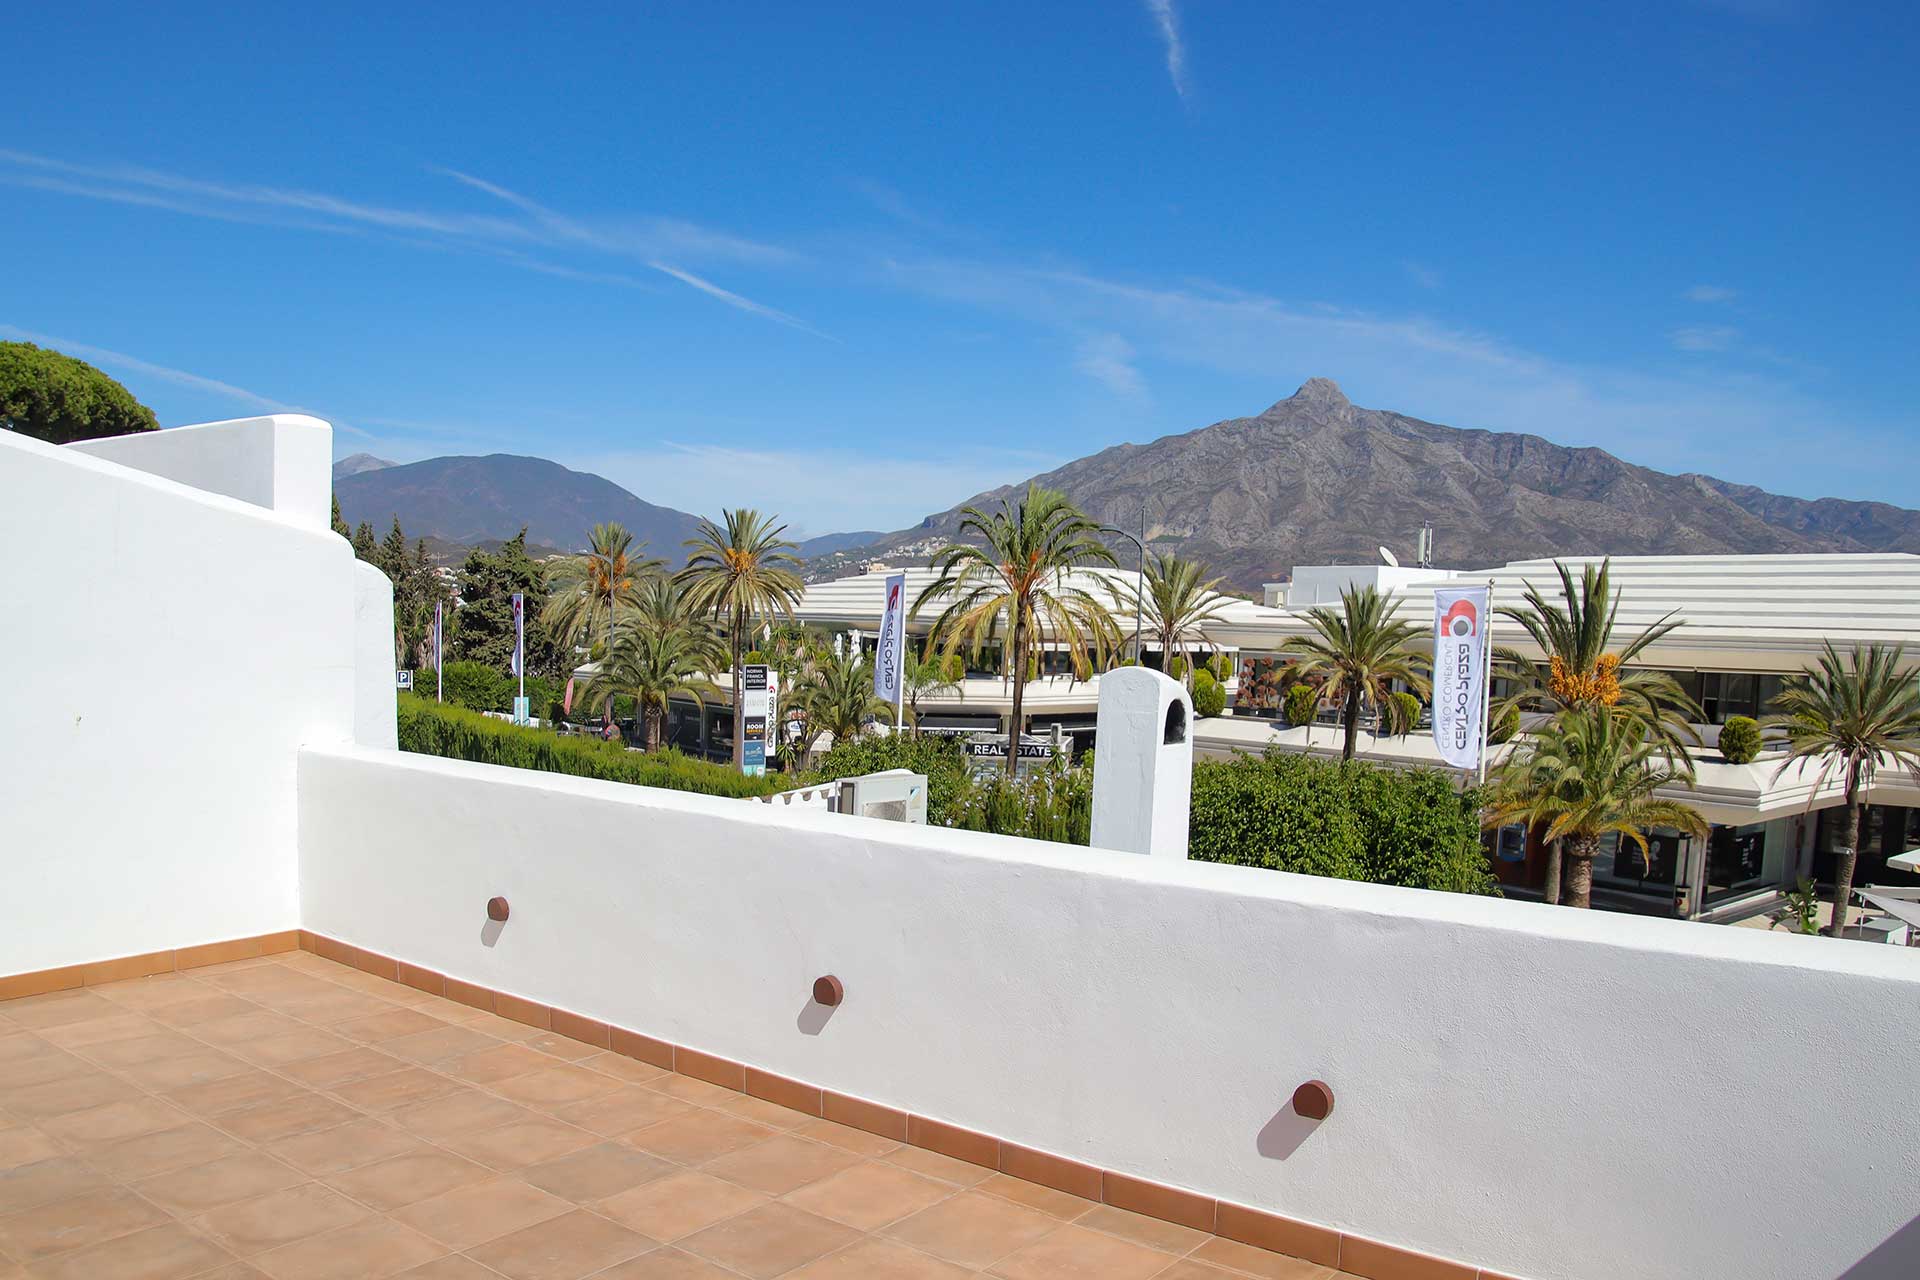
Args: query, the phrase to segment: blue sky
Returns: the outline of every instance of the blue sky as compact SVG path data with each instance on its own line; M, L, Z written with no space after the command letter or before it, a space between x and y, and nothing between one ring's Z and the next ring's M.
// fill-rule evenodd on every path
M1111 0L1105 3L917 5L366 6L36 6L9 15L8 128L0 140L0 336L47 341L109 368L171 424L298 406L336 423L338 453L525 452L603 473L650 500L704 513L737 503L779 510L802 532L892 526L1095 449L1258 412L1314 374L1336 378L1355 402L1461 426L1534 432L1669 470L1699 470L1793 494L1920 502L1916 132L1920 20L1910 5L1774 0L1575 4L1305 4Z

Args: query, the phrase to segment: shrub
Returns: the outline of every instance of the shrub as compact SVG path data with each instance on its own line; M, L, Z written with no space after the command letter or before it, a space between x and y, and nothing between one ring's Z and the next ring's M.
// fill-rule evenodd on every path
M1286 692L1283 710L1286 723L1294 728L1309 724L1314 720L1318 707L1317 689L1302 683L1291 686Z
M1479 843L1478 791L1456 792L1449 777L1438 770L1389 770L1361 761L1342 763L1271 750L1262 758L1243 756L1227 762L1206 761L1195 766L1189 857L1195 859L1423 888L1479 893L1494 893L1493 880Z
M1510 705L1497 715L1489 727L1488 740L1493 745L1505 744L1513 739L1520 730L1520 717L1517 707Z
M1207 664L1215 678L1223 684L1232 678L1234 670L1233 661L1224 653L1216 653L1209 660Z
M784 789L784 780L766 776L751 779L726 766L693 760L672 751L653 753L629 752L619 745L590 738L565 737L548 730L513 726L465 709L439 704L416 695L402 694L397 699L399 746L404 750L475 762L730 797L758 796Z
M957 652L946 654L941 660L943 678L951 682L959 682L965 679L967 671L966 662L963 656Z
M1390 696L1395 709L1394 718L1397 722L1396 727L1401 735L1409 734L1417 724L1423 705L1417 696L1407 691L1396 691Z
M512 694L509 677L490 665L472 661L447 662L443 669L445 703L477 711L510 711Z
M1188 662L1184 656L1174 656L1167 665L1166 674L1172 679L1184 681L1188 670Z
M761 665L766 663L767 659L764 653L757 649L745 651L742 657L742 665Z
M1762 736L1758 722L1751 717L1733 716L1728 718L1721 727L1718 740L1719 752L1728 763L1737 764L1751 763L1758 755L1762 745Z
M1203 718L1220 716L1225 709L1227 696L1224 687L1203 669L1198 672L1192 696L1196 716Z

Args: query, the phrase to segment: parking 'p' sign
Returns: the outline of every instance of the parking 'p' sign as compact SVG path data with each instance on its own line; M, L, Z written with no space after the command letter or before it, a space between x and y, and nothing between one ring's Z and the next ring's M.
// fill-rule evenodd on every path
M398 690L411 690L413 686L413 678L414 674L411 670L399 669L396 675L396 682Z

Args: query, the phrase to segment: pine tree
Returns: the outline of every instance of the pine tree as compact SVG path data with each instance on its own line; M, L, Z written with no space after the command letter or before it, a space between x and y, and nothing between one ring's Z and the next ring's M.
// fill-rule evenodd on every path
M356 528L351 539L355 554L358 559L371 563L378 563L378 547L370 523L363 521Z
M332 497L331 526L334 533L351 542L353 537L352 531L344 520L337 494Z

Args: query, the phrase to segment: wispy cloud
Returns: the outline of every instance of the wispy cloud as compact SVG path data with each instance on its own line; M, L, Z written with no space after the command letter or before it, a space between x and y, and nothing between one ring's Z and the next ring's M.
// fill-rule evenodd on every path
M1444 282L1442 276L1436 271L1422 264L1411 261L1403 261L1401 265L1408 276L1416 285L1427 290L1439 290Z
M1696 284L1685 291L1683 296L1689 301L1704 304L1718 304L1730 302L1738 298L1738 291L1729 287L1707 284Z
M588 221L569 216L499 184L455 169L436 167L431 171L511 206L519 216L412 209L365 202L297 188L214 182L133 165L86 165L0 147L0 184L50 191L88 199L165 210L189 216L337 234L380 233L430 247L478 253L526 270L582 282L646 288L646 284L629 274L550 260L531 251L573 251L592 256L630 259L736 309L820 336L825 336L788 313L721 286L668 258L766 265L790 263L799 257L789 250L680 219L660 217Z
M452 169L436 169L440 173L501 200L530 215L541 226L562 240L611 253L636 253L648 241L591 227L498 184ZM650 258L644 260L647 267L735 308L823 337L827 336L784 311L749 299L683 268ZM673 225L673 236L684 243L700 243L736 256L744 252L759 252L761 247L682 223Z
M1119 334L1103 333L1089 336L1081 341L1076 352L1075 366L1082 372L1102 383L1117 394L1128 397L1140 397L1147 390L1142 375L1132 363L1135 353L1131 344Z
M1735 327L1720 325L1680 327L1670 332L1669 338L1674 348L1689 352L1720 352L1729 350L1741 336Z
M1184 99L1189 91L1185 49L1180 28L1179 16L1172 0L1145 0L1147 10L1155 22L1165 50L1166 67L1176 93Z

